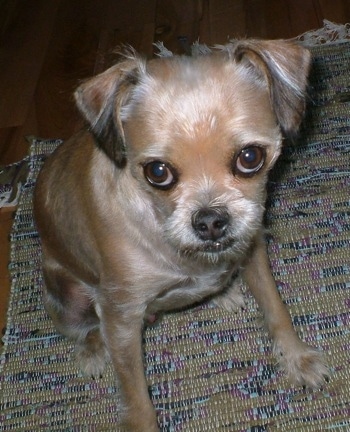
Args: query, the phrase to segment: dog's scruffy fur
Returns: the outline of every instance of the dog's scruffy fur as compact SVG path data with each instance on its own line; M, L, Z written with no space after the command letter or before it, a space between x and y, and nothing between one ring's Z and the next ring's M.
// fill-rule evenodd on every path
M240 278L248 285L262 312L280 365L294 384L319 388L328 372L319 352L303 343L295 333L288 313L278 294L270 269L264 241L263 221L267 176L280 153L283 137L295 134L300 126L305 108L305 93L310 62L310 52L290 42L242 40L233 42L197 58L175 56L147 61L130 51L113 67L82 84L75 93L77 104L89 127L60 146L46 162L39 176L35 194L35 217L42 242L45 285L45 305L59 331L76 343L76 357L85 373L94 376L101 374L107 361L111 360L122 391L124 425L132 432L158 432L156 416L149 397L143 369L142 330L145 323L152 323L162 312L183 308L208 298L231 312L245 305L238 287Z

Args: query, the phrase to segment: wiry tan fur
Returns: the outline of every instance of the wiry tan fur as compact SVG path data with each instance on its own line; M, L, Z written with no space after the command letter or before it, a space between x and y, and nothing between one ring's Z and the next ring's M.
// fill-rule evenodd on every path
M76 92L77 103L89 126L63 144L46 162L39 176L35 194L35 215L42 242L45 285L45 305L59 331L77 343L76 357L85 373L95 376L101 375L106 361L112 360L123 395L124 425L132 432L158 432L156 416L149 398L143 370L142 333L144 323L153 322L162 312L185 307L208 298L231 311L245 304L234 278L238 272L257 300L273 342L274 352L292 382L319 387L328 372L318 351L305 345L295 333L288 313L279 296L270 270L264 242L262 222L266 195L265 188L268 174L280 152L283 135L297 133L305 108L305 93L310 56L303 48L284 41L239 41L197 58L173 57L146 61L131 53L118 64L81 85ZM174 180L165 189L154 183L154 160L166 165L165 181ZM243 148L253 152L258 162L252 172L242 173L246 167L242 154Z

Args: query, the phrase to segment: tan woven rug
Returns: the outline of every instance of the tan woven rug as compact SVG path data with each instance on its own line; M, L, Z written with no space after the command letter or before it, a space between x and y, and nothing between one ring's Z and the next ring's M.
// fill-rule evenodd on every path
M283 376L276 371L267 336L259 327L255 301L248 295L248 310L233 315L207 304L185 312L167 315L156 327L147 329L144 335L145 369L151 395L162 431L210 432L225 431L350 431L350 80L350 44L313 47L314 65L311 82L311 100L306 121L298 144L285 150L269 184L270 194L266 219L270 232L268 240L272 268L282 297L288 306L295 326L305 340L323 350L328 357L332 373L330 381L324 389L314 391L291 387ZM32 195L35 182L44 155L51 152L60 142L33 139L29 160L30 172L22 193L12 233L11 265L12 287L4 345L0 359L0 431L118 431L118 392L110 366L102 379L93 381L82 376L72 358L73 346L56 332L42 305L42 277L40 267L40 246L32 215Z

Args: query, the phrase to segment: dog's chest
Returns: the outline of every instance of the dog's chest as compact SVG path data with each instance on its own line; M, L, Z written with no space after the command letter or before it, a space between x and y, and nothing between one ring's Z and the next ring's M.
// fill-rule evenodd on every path
M224 289L231 279L237 268L236 266L225 263L220 265L203 267L199 269L184 268L176 270L169 268L165 275L163 272L158 272L159 280L159 289L155 298L151 303L148 308L152 313L183 308L194 303L200 302L209 297L218 293Z

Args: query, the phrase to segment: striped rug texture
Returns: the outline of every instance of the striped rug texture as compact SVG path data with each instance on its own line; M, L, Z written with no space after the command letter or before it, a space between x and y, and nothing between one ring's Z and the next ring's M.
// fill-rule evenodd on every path
M297 144L287 146L271 178L266 224L269 230L268 243L271 264L281 296L288 306L295 326L302 338L325 352L331 368L330 382L321 390L315 391L290 386L283 374L277 371L267 335L259 326L260 316L253 298L247 293L247 310L232 315L207 303L184 312L167 315L157 326L147 329L144 334L145 370L153 402L162 432L294 431L350 431L350 43L312 47L313 63L308 114ZM32 195L37 175L45 155L51 152L60 142L33 139L29 158L30 172L23 188L11 238L11 268L12 284L7 325L0 362L0 431L122 431L118 426L118 390L110 365L102 378L94 381L83 377L73 359L73 346L57 333L43 308L42 297L41 251L32 213Z

